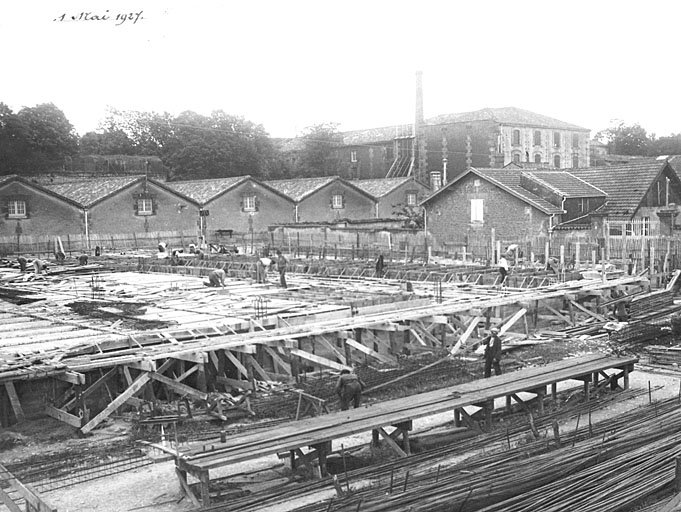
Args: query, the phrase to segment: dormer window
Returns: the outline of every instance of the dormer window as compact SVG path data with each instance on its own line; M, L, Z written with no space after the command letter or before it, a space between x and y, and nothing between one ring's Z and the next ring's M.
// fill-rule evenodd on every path
M9 218L26 218L27 214L26 201L18 199L10 199L7 204L7 210Z
M150 198L141 198L137 200L137 215L153 215L153 200Z

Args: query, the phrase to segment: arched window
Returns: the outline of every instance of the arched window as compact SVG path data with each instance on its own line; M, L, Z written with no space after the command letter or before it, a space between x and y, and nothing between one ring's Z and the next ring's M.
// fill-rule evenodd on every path
M514 129L512 135L512 144L518 146L516 145L520 145L520 130L516 129Z
M534 140L533 142L535 146L541 146L541 133L539 130L535 130L533 136Z
M541 154L537 153L534 156L534 163L539 164L541 164L542 160Z
M513 156L513 163L518 164L520 164L521 160L521 155L518 153L514 153Z
M579 156L577 155L573 155L572 158L572 167L574 168L578 168L579 166Z
M554 158L554 167L559 168L561 167L561 162L560 155L555 155Z

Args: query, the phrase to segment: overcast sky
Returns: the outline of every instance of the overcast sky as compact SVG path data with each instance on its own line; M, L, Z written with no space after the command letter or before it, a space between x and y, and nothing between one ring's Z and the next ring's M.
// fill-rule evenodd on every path
M425 117L490 107L516 106L598 131L609 126L611 118L639 124L659 136L681 132L681 110L678 56L680 50L678 24L681 2L675 1L468 1L296 0L184 0L12 0L0 2L0 42L3 71L0 83L0 100L14 109L49 102L61 108L80 134L96 129L108 107L178 114L187 109L206 115L217 108L263 125L273 137L291 137L314 123L335 122L347 130L413 122L415 70L423 70ZM71 21L83 13L110 19ZM122 13L133 16L122 21Z

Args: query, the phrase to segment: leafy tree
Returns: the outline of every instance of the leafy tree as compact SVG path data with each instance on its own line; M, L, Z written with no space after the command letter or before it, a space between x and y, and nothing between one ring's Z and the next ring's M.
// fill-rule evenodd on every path
M622 120L614 120L612 126L597 133L594 138L608 145L608 150L610 154L614 154L634 156L644 156L648 154L648 149L650 141L645 129L637 123L630 125L626 125Z
M81 154L90 155L134 155L138 154L138 148L123 130L116 129L112 131L105 131L101 133L93 132L88 132L81 137L80 142L80 150Z
M338 129L337 123L322 123L306 128L301 138L303 146L299 153L297 161L293 170L296 175L306 177L339 175L341 166L338 150L343 141L342 136Z
M411 206L400 203L401 204L392 205L393 211L393 215L404 219L404 227L411 229L422 229L424 226L424 213L422 208L414 206Z
M31 148L29 130L26 124L4 103L0 103L0 174L18 174L23 172L28 168L26 156L30 154Z
M672 135L657 138L651 141L649 148L649 153L651 156L670 155L681 155L681 134L670 134Z

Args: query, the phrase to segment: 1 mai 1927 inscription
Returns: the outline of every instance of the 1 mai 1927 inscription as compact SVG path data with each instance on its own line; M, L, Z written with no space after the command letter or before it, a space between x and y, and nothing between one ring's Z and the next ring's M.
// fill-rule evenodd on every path
M112 22L118 26L127 23L136 24L139 20L143 20L143 11L126 13L110 14L110 10L106 10L104 13L82 12L71 15L65 13L55 17L53 21L60 22L97 21Z

